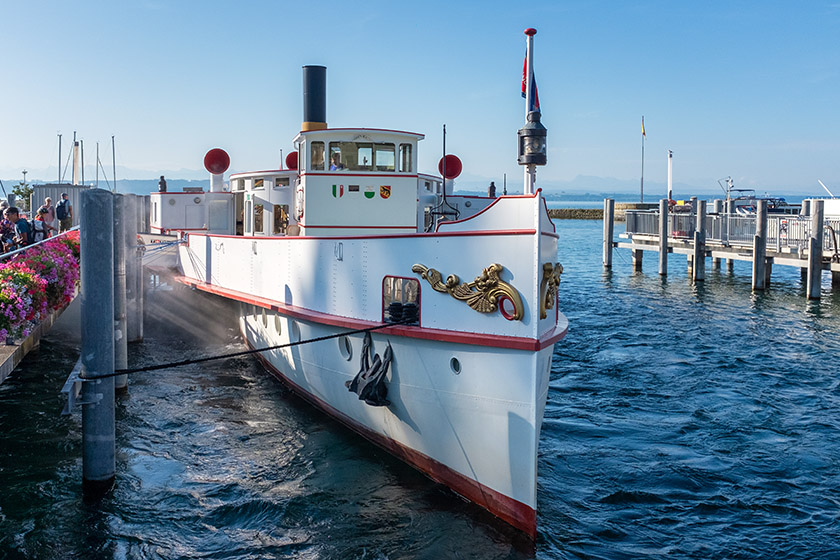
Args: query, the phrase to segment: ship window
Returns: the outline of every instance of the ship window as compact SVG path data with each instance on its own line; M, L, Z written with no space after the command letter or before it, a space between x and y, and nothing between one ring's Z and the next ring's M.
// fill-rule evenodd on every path
M400 165L399 172L412 172L412 148L411 144L400 144Z
M254 233L263 233L264 231L263 225L264 211L264 206L261 204L254 204Z
M332 171L346 169L346 165L341 157L341 147L340 143L334 142L330 142L330 165L329 169Z
M263 189L264 187L264 179L262 178L255 178L253 184L253 189Z
M246 234L251 234L253 230L252 229L252 220L253 220L251 208L253 207L251 201L247 201L245 207L245 221L244 228Z
M323 142L313 142L311 146L310 159L310 169L315 170L324 170L324 162L325 148Z
M244 190L244 180L242 179L237 179L232 182L232 190L235 191L239 191Z
M389 171L393 172L395 169L395 150L393 144L375 144L375 163L377 171Z
M354 171L367 171L371 170L384 171L395 171L395 148L393 143L380 143L330 142L330 162L334 155L338 155L343 169Z
M389 276L383 278L383 322L398 322L408 319L410 323L417 323L419 318L419 308L420 286L418 279Z
M285 235L289 222L289 205L274 205L273 210L273 216L274 220L273 229L273 234L278 235Z
M276 177L275 180L275 185L274 183L275 188L287 187L290 185L290 181L289 177Z
M356 169L363 170L368 170L372 168L373 164L373 145L368 143L364 144L356 144L357 148Z

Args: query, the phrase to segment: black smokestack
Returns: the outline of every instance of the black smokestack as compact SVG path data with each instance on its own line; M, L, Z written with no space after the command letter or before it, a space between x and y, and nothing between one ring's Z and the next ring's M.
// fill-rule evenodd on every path
M326 67L322 66L303 66L303 99L304 103L303 116L302 131L327 129L326 116Z

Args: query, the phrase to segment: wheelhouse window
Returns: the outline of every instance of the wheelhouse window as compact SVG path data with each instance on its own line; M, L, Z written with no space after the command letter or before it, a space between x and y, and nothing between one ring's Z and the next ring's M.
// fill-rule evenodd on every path
M394 144L388 143L354 142L331 142L329 146L330 160L330 170L344 169L354 171L394 171L396 162Z
M330 145L330 164L329 169L332 171L341 170L346 168L346 164L342 161L341 154L341 145L333 141Z
M356 169L363 170L371 170L373 167L373 143L361 143L355 144L357 150L356 165Z
M276 177L274 181L274 188L278 188L287 187L290 185L290 178L288 177Z
M412 172L412 148L411 144L400 144L399 152L400 156L400 163L399 172Z
M417 324L419 320L420 283L418 279L387 276L383 278L383 322L405 322L409 324Z
M375 163L377 171L388 171L392 172L395 171L395 149L393 144L375 144Z
M264 179L262 178L255 178L253 181L253 189L264 189Z
M324 170L325 156L325 149L324 142L312 142L310 153L310 169L315 170Z

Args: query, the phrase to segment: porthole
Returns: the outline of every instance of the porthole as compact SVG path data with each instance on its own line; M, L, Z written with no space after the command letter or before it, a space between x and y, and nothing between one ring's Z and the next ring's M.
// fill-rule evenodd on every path
M295 343L300 341L301 337L300 328L296 321L292 321L290 328L290 341Z
M352 358L352 345L350 339L346 336L337 338L339 351L341 355L345 360L350 361Z
M457 375L460 374L462 369L460 361L455 357L452 357L450 361L450 367L453 373Z
M201 203L201 199L200 197L196 197L193 199L195 204L199 204Z
M282 319L281 315L277 314L276 314L274 318L274 324L276 332L278 335L282 333Z
M172 206L174 206L176 204L176 200L174 198L170 198L168 201L168 204Z
M471 201L466 201L465 204L465 206L469 208L472 204Z

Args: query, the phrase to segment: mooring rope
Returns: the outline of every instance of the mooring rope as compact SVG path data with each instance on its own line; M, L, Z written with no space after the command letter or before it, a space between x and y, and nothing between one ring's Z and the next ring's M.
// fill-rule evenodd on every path
M376 326L359 329L344 331L339 333L258 349L248 350L214 356L179 361L135 368L120 369L108 374L93 376L79 375L80 380L99 380L122 375L166 369L217 360L259 353L271 350L322 341L349 335L374 331L393 326L404 325L414 322L414 319L404 319L406 320L380 324Z

